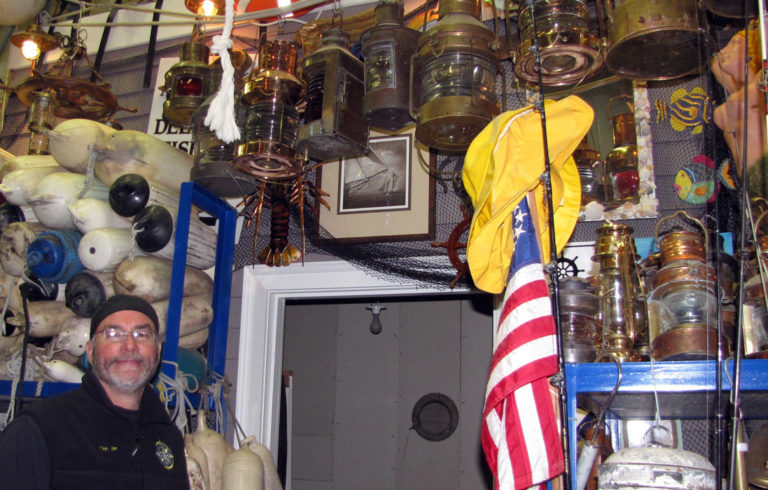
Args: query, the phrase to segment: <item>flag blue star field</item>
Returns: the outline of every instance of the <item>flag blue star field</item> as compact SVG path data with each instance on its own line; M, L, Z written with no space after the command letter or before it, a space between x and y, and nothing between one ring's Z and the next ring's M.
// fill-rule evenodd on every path
M553 403L548 378L558 371L556 328L536 236L527 199L523 199L514 211L514 250L511 261L510 273L494 344L481 432L481 441L486 458L495 478L495 488L502 489L528 488L546 481L562 473L564 466L563 448L558 419Z

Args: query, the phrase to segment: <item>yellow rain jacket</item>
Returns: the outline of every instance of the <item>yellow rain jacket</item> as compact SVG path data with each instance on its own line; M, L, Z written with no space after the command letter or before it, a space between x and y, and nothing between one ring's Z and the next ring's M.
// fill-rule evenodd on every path
M534 192L541 246L542 260L545 264L549 259L550 249L547 205L544 184L539 180L545 169L544 150L540 114L531 107L500 114L481 131L468 148L463 169L463 183L475 207L466 250L467 261L475 286L490 293L501 293L505 288L514 247L512 221L513 211L530 190ZM581 197L580 181L575 162L571 155L590 128L593 120L593 109L578 96L570 96L556 102L546 101L546 117L552 185L556 245L559 253L568 241L577 221Z

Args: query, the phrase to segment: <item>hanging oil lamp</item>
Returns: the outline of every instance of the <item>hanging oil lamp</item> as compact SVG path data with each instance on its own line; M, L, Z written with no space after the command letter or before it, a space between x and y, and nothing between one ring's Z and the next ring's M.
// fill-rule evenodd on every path
M55 112L56 110L56 100L51 92L45 91L35 91L32 95L32 99L29 111L29 122L30 136L28 154L36 154L40 155L49 153L48 148L49 140L44 131L53 130L56 120Z
M243 98L248 104L243 142L238 146L236 158L232 163L237 169L263 179L285 178L295 175L302 170L302 156L295 148L299 122L299 114L295 107L302 97L302 85L294 75L297 61L297 48L294 43L282 41L262 41L259 50L259 68L246 82L243 89Z
M480 4L477 0L441 0L439 8L439 21L420 35L418 42L414 80L420 80L415 138L421 143L432 148L449 151L465 151L475 137L499 112L499 104L496 94L496 78L499 71L499 43L494 33L484 26L479 20Z
M599 298L602 323L602 349L613 359L623 362L644 360L648 342L645 300L636 265L637 254L632 236L633 228L629 226L615 223L606 223L597 229L596 254L591 259L599 264L598 286L597 293Z
M705 237L699 233L686 230L676 230L666 233L660 241L656 237L661 255L661 268L653 275L648 300L648 312L652 357L656 360L690 360L715 358L717 354L717 299L715 293L716 272L712 266L706 263ZM668 217L658 221L656 230L665 221Z
M596 359L599 344L598 334L601 330L599 320L599 303L594 286L588 279L573 276L562 278L559 283L560 322L563 344L563 355L565 362L571 363L592 362Z
M190 172L190 179L220 197L241 197L253 193L258 186L254 177L235 168L232 164L240 141L224 142L205 123L206 116L219 88L222 75L221 61L217 60L212 64L208 91L211 95L194 111L191 120L194 145L193 154L193 166ZM251 68L250 59L245 52L235 50L231 56L235 70L235 117L239 127L244 126L245 114L245 107L240 100L238 86L242 87L243 72Z
M403 26L403 3L398 0L380 0L375 9L376 26L364 32L360 38L361 50L364 61L365 95L363 99L363 118L372 126L390 131L397 131L413 121L409 106L410 88L411 58L416 49L419 33L412 29Z
M612 119L613 139L614 147L605 158L603 170L603 178L605 197L605 209L612 209L627 203L639 203L639 183L638 152L636 142L636 135L634 115L631 111L615 115Z
M163 105L163 118L171 124L184 128L192 128L192 114L208 97L210 93L210 86L211 68L208 63L209 49L204 43L190 40L182 45L180 53L180 60L169 68L165 75L165 82L162 88L166 94L166 100Z
M368 148L368 125L362 117L362 101L365 91L363 68L363 63L348 50L348 34L338 28L331 28L323 32L321 39L321 48L300 60L299 75L306 88L306 107L301 125L298 130L296 148L310 158L322 161L337 159L364 154Z
M546 86L555 86L572 84L597 71L603 65L603 58L600 52L600 41L589 29L589 14L586 0L536 0L531 3L525 2L520 12L518 23L521 41L516 51L515 74L521 79L534 84L539 84L539 67L533 47L538 44L540 48L541 76L541 83ZM536 34L533 27L534 20L536 24Z

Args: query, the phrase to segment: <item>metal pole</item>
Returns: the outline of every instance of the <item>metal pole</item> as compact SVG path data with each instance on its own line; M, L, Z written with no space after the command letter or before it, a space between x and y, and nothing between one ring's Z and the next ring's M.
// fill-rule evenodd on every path
M564 469L564 489L571 490L571 473L570 448L568 417L567 388L564 377L565 367L563 352L563 342L560 323L559 284L555 265L557 260L557 249L554 225L554 213L552 199L551 168L548 144L544 98L542 68L536 21L536 16L532 14L533 46L538 72L538 79L539 99L535 106L539 112L541 121L545 169L540 178L545 187L549 227L550 261L546 269L551 280L553 313L556 331L559 373L561 381L559 389L560 405L560 421L563 433ZM534 12L533 0L526 0L530 8Z
M748 115L749 93L749 21L745 18L744 67L744 89L742 114L744 131L741 151L742 201L742 223L740 237L740 282L738 304L740 308L743 303L746 268L746 261L747 229L752 222L751 217L744 214L751 212L746 182L747 176ZM733 385L731 391L731 417L732 421L729 476L727 488L733 489L736 478L736 472L738 456L738 441L740 418L740 385L743 337L742 331L743 323L743 315L739 314L737 323L736 336L736 344L734 348L734 366ZM762 0L758 1L760 19L761 45L763 44L763 21L764 9ZM763 59L763 77L766 72L765 47L761 48ZM744 8L746 13L749 0L744 0Z

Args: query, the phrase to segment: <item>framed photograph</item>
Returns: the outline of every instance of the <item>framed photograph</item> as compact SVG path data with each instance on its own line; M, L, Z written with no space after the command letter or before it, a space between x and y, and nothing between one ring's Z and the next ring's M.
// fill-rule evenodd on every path
M435 182L430 176L426 167L435 165L431 160L432 156L427 148L417 143L414 136L415 124L397 133L387 134L371 131L369 135L369 154L326 163L320 167L317 174L317 185L331 196L325 199L330 205L330 210L320 205L316 210L317 222L332 238L316 233L316 239L322 242L358 243L414 240L428 240L434 238L434 202Z

